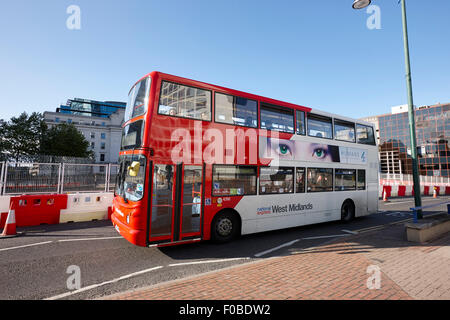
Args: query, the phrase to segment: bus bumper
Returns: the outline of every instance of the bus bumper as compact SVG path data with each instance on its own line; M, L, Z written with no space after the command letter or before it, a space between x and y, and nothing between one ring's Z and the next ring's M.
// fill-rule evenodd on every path
M132 244L140 246L146 246L146 233L144 230L134 229L130 227L122 222L115 216L115 212L113 212L111 216L111 220L114 227L119 234Z

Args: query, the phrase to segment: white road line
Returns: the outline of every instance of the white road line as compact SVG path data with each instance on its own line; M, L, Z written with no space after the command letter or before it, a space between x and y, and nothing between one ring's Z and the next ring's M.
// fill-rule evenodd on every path
M171 264L167 265L170 267L177 266L192 265L199 264L212 263L225 262L239 260L247 260L251 258L247 257L242 257L244 258L239 258L221 259L214 260L200 261L189 262L183 263Z
M139 275L163 268L163 266L159 266L148 269L147 269L133 273L124 276L108 281L98 284L96 284L85 287L72 291L62 294L51 297L44 299L45 300L55 300L59 299L73 295L90 290L109 284L115 283L120 281L126 279Z
M284 247L290 246L299 241L301 239L298 239L291 241L287 243L280 245L271 249L269 249L265 251L258 253L253 256L258 257L265 255L269 253L280 249Z
M414 199L411 199L407 201L395 201L383 204L386 205L392 205L406 203L414 203ZM435 201L440 199L438 198L432 198L430 199L424 198L423 197L421 198L422 202L427 201L427 202L430 201Z
M387 216L396 215L401 214L401 212L393 212L385 214Z
M322 236L312 237L302 238L302 240L308 240L321 239L328 238L341 237L350 236L347 234L343 234L345 235L340 234L342 235L336 235Z
M22 248L35 246L42 245L54 242L52 241L45 241L47 242L43 242L31 244L19 246L7 248L0 249L0 251L4 251L16 249Z
M88 238L72 239L58 240L58 242L69 242L82 241L99 240L117 239L123 239L123 237L122 236L119 236L115 237L110 237L92 238Z
M345 230L340 230L343 232L349 233L355 235L359 234L358 233L357 231L352 231L344 229Z

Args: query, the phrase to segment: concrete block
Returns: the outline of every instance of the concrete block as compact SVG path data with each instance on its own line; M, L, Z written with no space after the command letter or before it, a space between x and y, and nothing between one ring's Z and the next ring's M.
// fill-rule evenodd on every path
M423 243L431 241L438 238L444 234L450 231L450 215L446 214L439 215L422 219L417 223L407 223L405 224L407 235L407 240L412 242L416 242Z

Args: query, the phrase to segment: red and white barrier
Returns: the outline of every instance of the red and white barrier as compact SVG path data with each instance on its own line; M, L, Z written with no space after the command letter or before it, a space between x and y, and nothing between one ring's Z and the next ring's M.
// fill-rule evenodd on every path
M384 199L384 195L386 192L387 198L394 197L407 197L414 196L414 191L412 185L381 185L379 189L379 198ZM430 196L434 196L438 197L439 196L450 195L450 186L445 186L439 185L441 186L427 185L420 185L421 195Z
M2 229L4 228L10 206L10 196L0 196L0 229Z
M54 194L32 195L10 196L0 196L0 231L4 228L10 212L10 207L13 206L15 215L15 225L18 227L37 226L43 224L56 224L70 222L77 222L97 220L106 220L110 219L112 205L114 193L81 193L79 194Z
M44 224L58 224L59 222L60 211L67 207L67 194L45 194L43 195L24 195L13 197L11 197L11 204L15 210L16 221L18 227L33 226Z
M88 221L97 220L107 220L109 217L108 210L112 205L114 195L111 193L88 193L83 194L69 194L68 196L67 209L61 210L59 223Z
M11 207L9 211L2 234L1 233L0 237L13 237L17 235L16 228L15 209Z

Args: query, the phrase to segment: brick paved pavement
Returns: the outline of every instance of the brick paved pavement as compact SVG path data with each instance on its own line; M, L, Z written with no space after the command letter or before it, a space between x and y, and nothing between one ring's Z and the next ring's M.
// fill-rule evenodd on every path
M246 300L351 299L365 299L391 300L402 299L450 299L450 235L425 245L420 245L407 242L403 226L391 226L382 230L337 240L321 246L305 250L297 250L293 246L289 251L289 255L280 257L265 259L185 279L177 280L108 297L106 299L193 300ZM372 265L379 266L381 280L379 289L367 289L368 278L374 273L368 273L367 268Z

